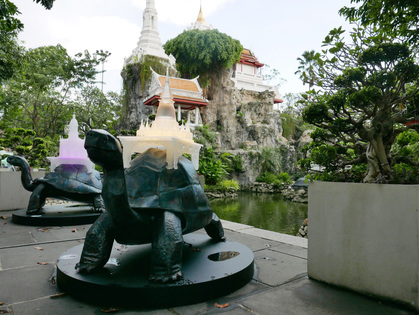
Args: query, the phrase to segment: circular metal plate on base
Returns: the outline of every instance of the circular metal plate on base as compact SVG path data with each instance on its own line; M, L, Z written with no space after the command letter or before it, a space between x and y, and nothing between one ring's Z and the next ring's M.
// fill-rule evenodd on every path
M74 225L91 224L100 216L102 212L94 211L92 207L87 205L67 205L56 205L46 206L42 208L41 212L31 215L26 214L26 209L22 209L12 212L12 222L22 225L39 226L57 226Z
M183 263L182 268L183 278L176 282L162 284L149 281L150 259L151 245L120 245L115 242L110 258L104 268L92 274L80 274L74 267L79 262L83 245L76 246L63 253L57 261L57 283L60 289L80 299L105 305L128 305L140 307L155 307L159 308L198 303L207 300L228 294L247 284L252 278L254 270L254 256L252 251L242 244L235 242L215 242L206 235L202 234L189 234L184 236Z

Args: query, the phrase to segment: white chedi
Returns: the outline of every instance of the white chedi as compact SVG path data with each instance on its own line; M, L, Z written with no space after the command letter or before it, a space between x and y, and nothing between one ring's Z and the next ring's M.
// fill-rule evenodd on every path
M62 164L85 165L89 172L93 171L95 167L94 163L89 160L86 149L84 148L84 144L85 140L80 138L78 132L78 123L75 117L75 113L73 116L68 126L68 138L66 139L60 138L59 157L47 157L51 163L50 168L53 172L57 166Z

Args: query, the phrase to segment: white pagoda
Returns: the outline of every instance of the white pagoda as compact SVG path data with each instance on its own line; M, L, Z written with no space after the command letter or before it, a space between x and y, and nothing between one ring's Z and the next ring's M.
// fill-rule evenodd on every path
M145 9L143 13L143 24L141 34L136 48L132 52L131 56L130 56L124 60L124 66L133 63L140 62L145 55L155 56L166 61L170 67L174 67L176 60L172 55L168 56L164 51L160 38L157 25L158 24L157 11L155 7L155 0L147 0Z
M177 169L178 159L183 153L191 155L191 159L195 169L197 170L199 166L199 152L202 145L198 144L193 141L193 135L188 124L184 125L179 125L176 118L173 96L170 90L168 73L166 73L166 80L157 111L156 117L152 125L141 123L140 127L137 132L135 137L129 136L122 136L118 137L122 143L123 149L123 161L125 169L130 166L131 156L136 153L141 153L150 148L157 148L166 150L167 169Z
M202 0L200 4L200 9L197 20L188 27L187 30L191 30L195 29L202 30L210 30L214 29L214 27L206 22L202 11Z

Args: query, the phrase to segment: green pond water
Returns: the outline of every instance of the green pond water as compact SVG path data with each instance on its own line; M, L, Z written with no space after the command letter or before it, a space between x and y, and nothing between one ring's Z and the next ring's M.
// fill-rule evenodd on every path
M238 223L250 225L259 228L291 235L296 235L303 222L307 217L308 208L307 204L296 203L285 200L278 194L239 193L238 198L220 199L211 200L210 203L215 213L222 219Z

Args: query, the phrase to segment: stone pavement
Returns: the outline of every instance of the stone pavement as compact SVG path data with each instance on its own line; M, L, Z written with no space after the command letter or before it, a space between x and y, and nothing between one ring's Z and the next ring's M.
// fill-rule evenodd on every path
M0 313L5 313L21 315L26 314L79 314L77 315L110 313L125 314L213 314L218 313L241 314L396 314L411 314L414 313L399 306L372 299L311 280L307 276L307 240L283 234L258 229L245 225L223 221L228 240L240 242L248 247L254 252L256 270L252 281L242 288L224 297L202 303L166 309L148 310L150 309L114 308L80 302L68 295L62 294L55 284L55 261L66 250L82 243L90 225L59 227L37 227L17 225L11 222L12 211L0 211ZM215 304L225 307L219 309Z

